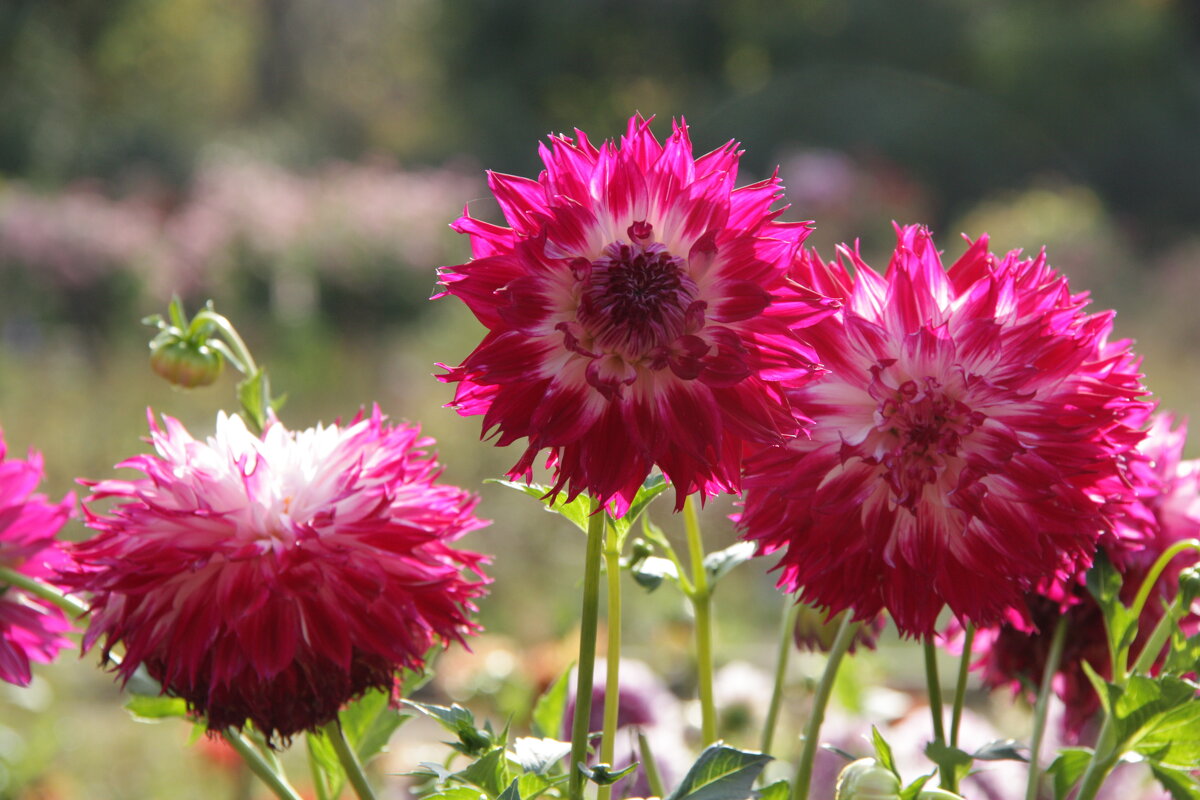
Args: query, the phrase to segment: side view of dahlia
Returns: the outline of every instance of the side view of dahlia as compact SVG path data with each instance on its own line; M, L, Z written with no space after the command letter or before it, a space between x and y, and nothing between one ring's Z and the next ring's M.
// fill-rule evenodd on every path
M1052 686L1064 703L1063 731L1068 741L1080 742L1100 708L1100 699L1083 669L1084 662L1108 681L1112 668L1102 610L1087 589L1083 573L1043 587L1027 596L1026 621L1019 619L979 632L975 651L981 654L975 665L985 684L993 688L1005 686L1031 697L1041 682L1048 662L1054 628L1060 618L1066 617L1065 643ZM1132 469L1138 498L1112 533L1101 538L1101 548L1122 576L1121 600L1130 604L1157 558L1176 542L1200 536L1200 461L1182 459L1187 427L1165 414L1157 414ZM1154 587L1138 621L1138 635L1130 649L1130 659L1136 659L1178 589L1179 575L1190 559L1181 555L1170 562ZM1189 635L1200 629L1200 616L1193 611L1183 618L1180 626Z
M205 717L210 731L251 722L268 737L287 737L332 721L343 704L369 688L394 690L399 669L421 669L426 652L435 644L461 640L475 628L468 615L483 590L480 555L451 548L452 540L485 524L471 513L477 499L458 487L436 483L440 468L424 449L433 444L414 426L388 424L377 409L347 426L329 425L292 433L274 419L260 438L249 431L240 416L218 415L214 436L198 441L177 421L165 416L161 427L151 418L151 441L156 453L134 456L118 466L143 472L144 478L95 482L85 507L88 525L99 534L73 548L78 570L67 579L93 597L85 650L102 640L104 658L119 641L126 652L117 672L126 679L143 663L151 676ZM116 500L106 512L98 501Z
M943 608L948 607L960 621L988 625L1022 604L1024 594L1046 578L1070 574L1089 563L1101 532L1111 529L1115 510L1134 499L1124 474L1126 457L1144 434L1136 427L1147 411L1137 363L1126 342L1108 342L1113 313L1085 314L1086 295L1071 295L1066 281L1047 265L1045 257L992 256L983 237L946 271L925 227L898 227L898 243L885 277L878 276L855 251L843 249L835 263L823 263L815 253L804 252L796 263L796 279L845 302L843 308L803 332L828 374L817 381L788 391L789 399L815 420L808 436L762 451L747 461L740 529L766 553L781 552L779 586L835 613L850 607L858 619L867 619L886 608L903 634L929 637Z
M489 173L489 183L509 227L490 224L464 214L452 227L471 238L473 260L441 270L442 292L462 299L488 331L480 346L440 379L457 384L453 405L463 416L483 415L483 428L501 447L523 438L528 446L508 476L528 479L538 452L545 449L556 479L552 491L589 492L619 515L656 465L676 487L678 504L695 491L703 497L739 489L743 443L779 444L797 428L782 387L805 382L815 371L811 356L792 332L831 312L832 305L795 283L786 273L809 228L804 224L778 222L781 188L776 177L735 189L740 153L733 142L696 159L685 125L677 122L665 143L654 138L649 121L635 115L619 143L592 144L585 133L554 137L539 150L546 167L537 180Z
M27 460L7 459L7 445L0 435L0 565L30 578L53 582L55 574L67 561L56 536L73 512L75 500L71 494L58 503L51 503L43 495L33 493L43 476L42 458L39 454L31 452ZM50 663L62 648L73 646L64 634L73 628L65 614L55 606L14 586L0 586L0 679L19 686L27 686L32 678L30 662Z

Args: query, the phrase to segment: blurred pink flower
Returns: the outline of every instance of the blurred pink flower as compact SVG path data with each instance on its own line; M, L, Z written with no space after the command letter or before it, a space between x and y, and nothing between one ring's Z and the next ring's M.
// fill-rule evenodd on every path
M55 537L74 511L74 495L69 495L57 504L51 503L42 495L32 493L44 475L40 454L30 452L27 460L7 459L7 446L0 435L0 565L31 578L53 583L57 570L66 564L66 557ZM49 602L13 586L0 588L0 679L21 686L27 686L32 678L30 660L49 664L61 649L72 646L64 634L73 628L65 614Z
M960 620L989 625L1022 604L1023 595L1046 577L1070 573L1089 562L1101 532L1111 527L1112 505L1131 500L1122 461L1143 434L1134 427L1146 412L1136 360L1125 342L1109 343L1112 313L1084 314L1085 295L1070 295L1066 281L1047 266L1044 255L1024 260L1016 251L1000 259L988 253L986 237L976 241L947 272L926 228L898 228L899 242L885 277L879 277L854 251L842 250L840 260L827 264L806 251L796 265L795 278L847 303L842 311L803 331L829 375L789 392L789 399L816 420L807 437L765 450L747 461L741 530L766 553L782 551L779 586L835 613L851 607L859 620L887 609L904 635L931 636L939 612L947 605Z
M500 447L527 438L527 448L508 475L528 479L538 452L547 448L557 493L565 488L570 498L586 490L620 515L655 465L675 484L678 505L693 491L704 497L739 489L743 443L778 444L796 428L781 387L805 381L816 369L791 331L829 312L831 308L787 278L787 268L808 230L805 224L778 222L771 207L781 195L777 177L735 190L739 153L734 142L695 159L686 126L677 122L664 144L655 139L648 120L634 116L619 144L593 145L582 131L574 138L555 136L539 150L546 167L536 181L490 172L489 183L510 227L489 224L464 214L454 228L470 236L474 260L441 270L445 293L462 298L489 331L481 344L442 380L458 384L452 405L463 415L484 415L483 430L495 434Z
M450 541L485 524L471 513L476 498L456 487L435 483L440 468L423 450L431 444L414 426L386 424L378 411L347 426L320 426L296 433L273 420L261 438L250 433L240 417L219 414L214 437L198 442L175 420L164 416L164 429L151 421L151 440L158 455L138 455L118 465L145 473L146 478L96 482L89 503L108 497L120 500L107 514L87 507L87 523L101 533L73 549L79 566L72 582L95 597L85 649L103 638L104 656L120 641L126 649L118 671L126 680L141 664L170 692L184 698L213 730L251 722L266 735L288 737L331 721L344 703L369 688L393 690L398 669L421 669L426 652L437 642L459 641L477 627L467 617L484 586L463 576L464 568L480 576L481 555L450 548Z

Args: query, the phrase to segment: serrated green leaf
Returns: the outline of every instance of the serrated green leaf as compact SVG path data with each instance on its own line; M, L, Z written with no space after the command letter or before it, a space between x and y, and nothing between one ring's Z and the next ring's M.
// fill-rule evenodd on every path
M745 800L752 795L752 785L771 757L761 753L742 751L724 744L714 744L706 748L689 770L678 787L666 800L741 800Z
M1200 800L1200 779L1192 775L1190 769L1178 769L1166 767L1152 763L1150 767L1153 774L1160 784L1171 796L1173 800Z
M660 557L651 556L641 560L636 566L630 567L630 573L637 584L648 591L654 591L667 579L677 583L679 578L678 571L674 563L668 559Z
M532 727L535 734L542 737L552 737L561 735L564 730L563 720L567 703L570 676L574 665L572 663L538 699L534 707L531 718Z
M124 705L134 718L140 721L155 721L163 719L189 716L186 702L181 698L164 695L151 696L147 695L133 695Z
M1162 674L1180 675L1200 673L1200 634L1187 637L1181 630L1177 629L1172 634L1170 647L1162 669Z
M1151 730L1164 720L1167 713L1195 700L1196 686L1182 679L1170 676L1162 676L1155 678L1135 675L1121 688L1108 683L1116 740L1123 745L1136 738L1140 740L1147 731Z
M973 761L972 756L959 748L952 747L942 742L932 741L925 748L924 753L932 762L938 766L942 775L954 774L954 783L960 782L970 771Z
M449 732L457 734L464 724L475 728L475 720L472 712L456 704L449 707L418 702L408 699L403 699L405 704L416 709L438 721Z
M1155 715L1136 738L1132 748L1153 763L1170 767L1193 768L1200 764L1200 702L1192 700L1186 704Z
M1029 762L1028 758L1021 750L1024 746L1012 739L991 741L975 751L972 755L973 760L992 761L1010 760L1024 762Z
M519 779L514 779L508 787L499 795L498 800L523 800L519 789Z
M546 775L540 775L536 773L529 772L521 774L517 780L519 793L524 800L530 800L540 795L549 788L554 785L555 781ZM563 777L565 780L565 773Z
M346 776L336 751L326 735L321 732L309 732L305 736L310 768L319 799L327 800L336 797L345 783Z
M872 743L876 761L895 775L899 779L900 777L895 765L894 757L890 746L879 731L877 727L872 726Z
M549 738L519 737L514 741L512 755L517 764L526 772L545 775L571 752L571 743Z
M477 786L490 796L496 797L507 787L509 780L508 758L505 749L500 746L491 750L463 769L454 774L454 779Z
M399 712L390 706L390 693L379 690L371 690L345 707L339 714L339 719L348 741L364 764L382 751L395 731L410 717Z
M752 796L758 800L786 800L790 795L790 785L788 781L780 779L754 792Z
M1053 762L1046 768L1046 773L1052 777L1055 796L1055 800L1063 800L1082 777L1093 754L1091 748L1062 748Z
M547 511L559 514L571 522L585 534L588 529L588 522L590 515L590 501L582 494L569 502L565 502L564 495L560 494L554 498L547 497L551 489L545 486L498 479L490 479L486 481L510 488L539 500Z
M704 559L704 564L710 588L735 567L753 558L757 550L756 546L753 542L745 541L740 541L723 549L707 554Z

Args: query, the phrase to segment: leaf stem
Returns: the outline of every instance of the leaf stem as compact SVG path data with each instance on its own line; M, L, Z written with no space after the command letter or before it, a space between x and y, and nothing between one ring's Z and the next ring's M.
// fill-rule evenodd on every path
M263 756L243 734L231 728L226 728L221 735L239 754L252 772L281 800L303 800L289 783L281 771L276 771Z
M585 777L578 766L586 763L598 624L600 569L603 549L606 518L597 500L593 497L591 515L589 519L585 562L575 703L572 729L568 795L571 800L582 800Z
M853 615L847 611L843 617L827 659L824 671L813 698L813 704L803 738L803 746L797 771L792 787L791 800L808 800L815 757L825 713L841 662L858 632L859 625L853 621Z
M1141 619L1141 615L1149 596L1162 573L1175 556L1189 549L1200 551L1200 540L1194 539L1179 541L1164 551L1156 560L1143 581L1130 608L1132 619L1136 621ZM1129 675L1128 666L1129 647L1125 647L1121 651L1115 664L1120 670L1114 673L1114 679L1119 685L1123 685L1127 680Z
M637 734L639 749L643 770L646 777L651 796L660 798L665 796L664 788L660 774L648 740L644 732L639 730Z
M968 622L965 627L963 642L963 650L957 678L951 721L949 745L957 748L961 720L965 699L966 687L968 680L970 661L976 630L975 626Z
M604 555L607 584L607 635L604 719L599 758L600 762L613 766L615 753L615 735L619 720L621 631L622 604L621 591L620 544L617 533L611 525L606 525L606 544ZM610 800L612 785L602 785L597 789L597 800Z
M703 746L707 746L717 741L716 711L713 693L714 666L712 636L711 593L707 577L703 546L695 499L689 495L684 506L684 519L691 564L692 592L688 594L695 614L695 626L698 692L701 709L701 729Z
M1039 766L1040 752L1045 729L1049 704L1053 689L1053 679L1058 669L1064 648L1067 619L1066 615L1060 615L1054 629L1051 644L1034 709L1034 724L1031 743L1026 800L1037 800L1040 779L1041 775Z
M360 800L376 800L376 795L368 780L361 762L347 739L339 719L335 719L325 725L322 729L330 741L349 782Z
M88 606L82 601L56 587L31 577L9 567L0 566L0 584L6 584L14 586L51 603L73 618L87 614L89 610Z
M784 594L785 607L781 622L772 694L762 734L761 752L770 755L782 701L790 652L794 646L794 630L800 606L794 597Z

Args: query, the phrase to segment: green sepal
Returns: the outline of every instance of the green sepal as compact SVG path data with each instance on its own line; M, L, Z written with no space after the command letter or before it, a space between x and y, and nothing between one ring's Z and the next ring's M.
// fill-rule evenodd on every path
M1029 759L1022 751L1026 747L1012 739L990 741L970 755L974 760L989 761L1003 761L1008 760L1028 763Z
M931 741L924 750L926 756L939 767L942 776L953 775L954 784L957 785L969 773L973 763L972 755L960 749L938 741Z
M577 764L577 768L593 783L599 786L608 786L613 784L630 774L639 766L639 762L634 762L616 771L609 765L602 763L591 766L581 763Z
M569 691L570 675L575 664L571 664L536 701L531 716L531 726L535 736L546 737L554 737L561 734L564 729L563 724Z
M1092 748L1062 748L1054 760L1046 769L1046 774L1052 777L1055 800L1063 800L1083 776L1093 755Z
M134 695L123 705L137 721L156 721L169 718L190 717L185 699L166 695Z
M889 745L879 731L877 727L872 726L872 744L876 761L895 775L899 779L899 773L895 765L893 753Z
M899 796L899 800L915 800L925 789L926 784L933 778L936 772L932 772L927 774L920 776L906 786L901 789Z
M719 743L706 748L689 770L678 787L665 800L744 800L751 795L753 784L768 762L772 760L771 756L756 752L747 752Z

